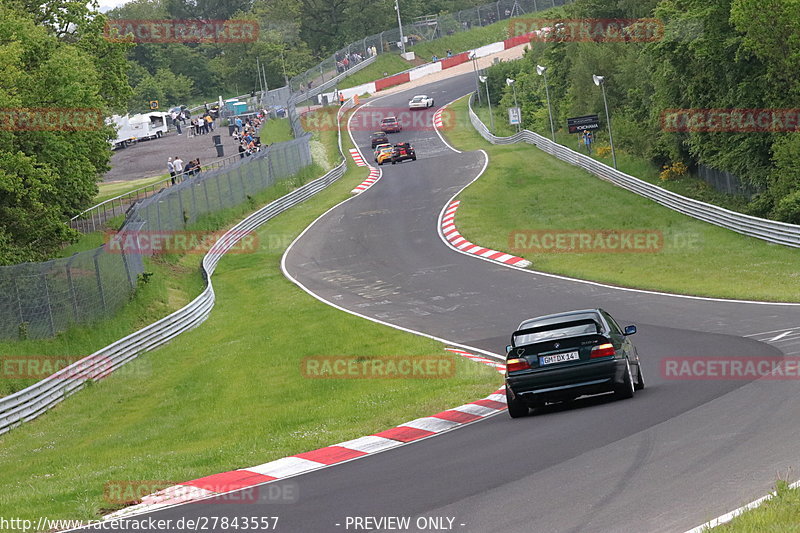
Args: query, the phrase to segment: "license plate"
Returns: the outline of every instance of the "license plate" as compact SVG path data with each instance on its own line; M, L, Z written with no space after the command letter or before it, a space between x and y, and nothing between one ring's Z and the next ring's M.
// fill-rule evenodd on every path
M579 351L570 352L564 353L545 356L540 356L540 365L546 365L563 362L575 360L579 359Z

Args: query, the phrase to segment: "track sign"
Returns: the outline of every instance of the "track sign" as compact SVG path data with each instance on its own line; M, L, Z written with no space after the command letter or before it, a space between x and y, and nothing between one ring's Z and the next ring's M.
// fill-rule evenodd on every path
M576 133L580 133L589 130L596 130L600 128L598 115L589 115L567 119L568 129L569 134Z
M155 110L159 108L159 104L158 100L154 100L149 102L150 108L151 110Z
M521 124L521 111L519 107L513 107L508 109L509 124L513 125L517 125Z

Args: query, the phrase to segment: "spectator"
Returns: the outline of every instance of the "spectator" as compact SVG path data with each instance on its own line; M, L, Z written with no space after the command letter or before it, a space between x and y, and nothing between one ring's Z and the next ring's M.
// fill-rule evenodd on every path
M178 135L182 135L181 124L180 126L179 117L181 116L180 114L174 111L171 114L171 118L174 125L175 125L176 129Z
M445 56L449 58L453 56L452 50L450 49L448 49Z
M171 184L175 186L175 170L172 157L168 157L167 167L171 180Z
M434 54L432 57L432 62L435 63L439 61L439 58Z
M345 103L345 99L344 94L340 92L339 95L339 99L340 105L343 105Z
M240 156L240 158L244 158L246 154L245 155L245 150L244 146L240 143L238 147L238 151Z
M242 121L240 117L236 117L235 122L236 131L239 132L243 131L242 130L242 125L243 125Z
M205 120L209 131L213 132L213 120L210 114L206 114L205 116Z
M181 175L183 174L184 170L184 166L183 162L180 158L179 156L176 156L173 161L173 165L176 177L182 177Z
M587 130L584 130L583 135L583 142L588 153L591 153L591 146L593 141L593 137L591 131Z

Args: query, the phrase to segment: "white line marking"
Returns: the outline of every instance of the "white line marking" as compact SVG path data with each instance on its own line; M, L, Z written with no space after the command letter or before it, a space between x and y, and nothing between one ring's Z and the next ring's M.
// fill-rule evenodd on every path
M794 332L790 330L780 334L772 338L767 340L767 342L774 342L779 340L793 333Z

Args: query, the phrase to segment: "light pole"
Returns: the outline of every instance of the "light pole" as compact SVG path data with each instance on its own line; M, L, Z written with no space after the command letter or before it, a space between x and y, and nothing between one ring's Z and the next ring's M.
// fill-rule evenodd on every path
M551 107L549 96L549 89L546 76L546 67L537 64L536 70L538 75L544 76L544 79L546 91L546 96L548 108L550 124L551 128L551 135L553 142L556 142L554 130L554 126Z
M512 86L513 95L514 99L514 105L519 111L515 86L515 80L507 77L506 81L507 85ZM522 115L520 109L519 114L519 123L515 126L517 126L517 132L521 131L522 125Z
M472 61L475 75L476 83L476 93L478 98L479 106L481 103L481 97L480 92L479 77L477 68L476 55L474 51L469 54L468 58Z
M399 0L395 0L395 9L397 13L397 17L400 36L400 40L402 52L404 54L406 53L401 18L399 6Z
M495 129L490 97L488 84L488 80L486 76L479 76L480 82L485 84L487 96L487 101L489 109L490 119L490 127L492 131Z
M617 164L614 147L613 140L612 131L605 90L604 86L605 82L605 77L603 76L593 75L593 80L595 84L601 87L604 101L605 113L606 113L609 138L612 154L613 165L616 170Z

